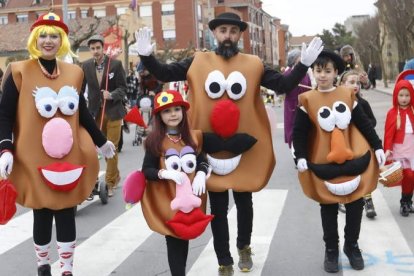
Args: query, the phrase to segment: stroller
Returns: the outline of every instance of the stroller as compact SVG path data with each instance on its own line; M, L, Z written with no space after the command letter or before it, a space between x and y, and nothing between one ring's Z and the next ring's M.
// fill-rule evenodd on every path
M135 133L134 139L132 143L133 146L137 145L138 146L143 143L143 138L147 135L148 127L151 121L152 116L151 116L153 104L153 97L146 95L142 95L138 97L136 106L133 107L124 118L125 122L130 122L136 124Z

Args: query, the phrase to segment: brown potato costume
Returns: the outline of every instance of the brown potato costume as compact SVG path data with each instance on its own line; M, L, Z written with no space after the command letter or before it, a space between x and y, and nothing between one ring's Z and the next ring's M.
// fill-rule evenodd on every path
M95 184L99 169L95 146L90 136L84 128L79 125L79 110L71 115L64 115L59 107L51 118L46 118L40 115L38 110L48 105L40 104L36 107L35 94L46 90L61 94L62 87L67 86L69 90L79 93L83 78L82 70L77 66L57 61L61 75L52 82L43 76L37 60L29 60L10 64L13 79L19 93L18 105L26 107L18 109L14 133L15 161L10 178L18 192L17 202L23 206L35 209L46 208L57 210L75 206L87 198L90 194ZM49 125L49 131L45 131L46 126L55 119L66 124L68 133L66 137L71 136L72 141L71 148L66 141L59 140L62 134L59 130L54 130L54 125ZM52 157L44 150L50 147L50 143L54 144L50 152L61 152L61 156ZM54 148L67 147L62 151ZM59 182L57 186L52 182Z
M299 174L299 179L305 194L316 201L324 204L337 203L347 203L352 202L371 192L376 188L379 169L374 153L366 139L350 120L355 100L353 92L349 89L339 87L334 91L326 93L313 90L304 93L299 96L299 104L307 113L312 125L309 136L307 160L309 169Z
M189 85L192 89L188 96L188 100L191 106L190 117L193 129L201 129L205 135L203 149L208 155L209 162L213 169L213 173L207 181L207 187L209 191L219 192L231 189L241 192L253 192L261 190L267 183L275 166L275 159L269 122L263 102L260 96L260 81L264 69L262 63L258 57L240 53L228 60L225 60L214 52L197 52L187 74Z
M179 238L173 230L166 222L172 220L176 214L178 212L171 209L171 201L176 197L176 182L169 180L165 180L151 181L147 180L147 184L145 190L141 203L144 216L149 227L154 231L163 235L172 236ZM172 143L169 139L165 138L163 142L163 152L172 148L180 152L184 147L183 143ZM192 137L198 146L196 150L198 155L201 149L202 136L200 131L192 130ZM212 219L204 216L201 221L192 221L193 226L204 222L205 226ZM207 195L203 194L201 197L202 203L200 208L204 214L205 212ZM160 169L166 169L165 158L160 158ZM191 182L192 182L195 176L195 172L191 172L193 173L187 174Z

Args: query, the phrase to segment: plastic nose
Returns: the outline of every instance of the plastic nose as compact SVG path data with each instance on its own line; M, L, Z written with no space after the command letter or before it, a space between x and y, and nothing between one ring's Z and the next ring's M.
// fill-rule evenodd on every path
M48 155L53 158L62 158L67 155L70 151L73 145L73 139L72 130L70 124L65 120L61 118L54 118L47 122L43 129L42 136L42 141L43 147Z
M353 159L354 155L352 151L348 148L345 142L345 138L343 132L337 128L334 128L334 129L331 135L331 147L330 151L327 156L327 160L330 162L335 162L333 163L341 164L345 162L347 160L349 160Z

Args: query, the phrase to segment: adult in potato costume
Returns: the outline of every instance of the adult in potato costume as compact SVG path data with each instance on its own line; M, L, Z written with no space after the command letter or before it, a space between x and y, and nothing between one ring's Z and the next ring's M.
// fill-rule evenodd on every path
M344 66L340 57L334 52L324 49L312 66L317 85L316 89L304 93L299 96L299 106L297 110L293 135L293 142L299 175L299 180L306 195L320 203L322 223L324 233L323 237L326 247L325 253L324 268L326 272L335 272L339 271L338 260L339 253L338 246L339 241L337 217L338 213L338 203L345 203L346 211L345 242L344 251L354 269L359 270L364 269L364 262L358 246L358 242L363 208L363 196L376 188L379 169L378 165L385 163L385 156L380 140L368 118L358 103L352 90L344 87L335 87L337 74L344 71Z
M260 92L260 85L281 93L292 90L301 80L306 73L308 68L322 49L322 41L316 37L308 47L303 47L301 61L289 76L285 76L263 64L257 56L239 53L238 42L247 26L236 13L224 12L209 22L209 27L219 44L214 52L197 52L194 56L181 61L168 64L160 64L152 54L153 49L149 29L142 29L136 35L138 52L145 67L160 80L165 82L187 80L190 88L188 99L191 105L190 116L192 128L203 130L203 151L207 153L208 160L214 171L207 182L211 207L211 213L215 216L211 224L214 240L214 247L218 259L220 275L231 275L233 271L233 260L229 248L229 233L227 215L229 200L228 190L232 190L238 213L238 229L237 246L240 258L238 263L239 269L246 272L251 270L253 265L250 246L253 216L252 192L260 191L267 183L273 171L275 164L270 126Z
M30 60L12 63L8 67L3 83L3 95L0 105L0 173L2 178L10 178L18 193L17 202L22 205L33 209L34 217L33 236L38 267L38 275L50 275L49 250L51 240L53 219L55 219L59 258L61 263L62 275L72 275L73 259L76 235L74 206L85 200L90 194L95 184L99 168L95 146L100 147L104 156L110 158L114 153L114 147L101 133L87 110L85 98L79 93L83 78L82 70L77 66L57 60L57 57L62 57L71 52L67 35L68 29L61 18L52 12L40 16L32 26L28 44L28 50L31 56Z

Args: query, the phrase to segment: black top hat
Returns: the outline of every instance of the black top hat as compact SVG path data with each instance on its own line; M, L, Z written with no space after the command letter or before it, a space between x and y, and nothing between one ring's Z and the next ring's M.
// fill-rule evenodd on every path
M208 25L209 25L210 30L213 30L218 26L225 24L235 25L239 27L240 31L244 31L247 27L247 23L241 20L241 19L237 14L229 12L226 12L219 15L214 19L210 21Z
M336 66L338 71L338 75L340 75L345 69L345 65L343 59L337 54L333 51L328 49L324 49L318 56L318 58L321 57L326 57L330 59L334 62Z

